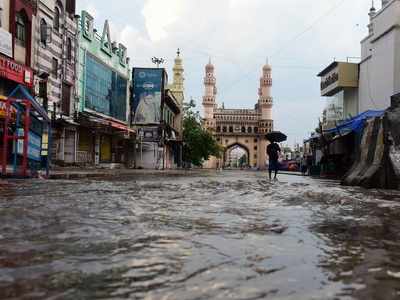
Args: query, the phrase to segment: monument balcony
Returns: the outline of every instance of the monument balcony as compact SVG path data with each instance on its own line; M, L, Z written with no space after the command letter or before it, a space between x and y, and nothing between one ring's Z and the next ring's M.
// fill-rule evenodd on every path
M260 81L260 85L264 87L267 86L272 86L272 78L262 78Z
M260 99L260 104L263 105L273 105L273 98L271 97L265 97L261 96Z
M204 84L209 85L215 85L216 83L216 78L212 77L205 77L204 80Z

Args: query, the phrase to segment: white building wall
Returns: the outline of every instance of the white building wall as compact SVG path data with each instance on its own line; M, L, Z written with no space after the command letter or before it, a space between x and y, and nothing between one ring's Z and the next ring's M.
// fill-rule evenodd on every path
M347 118L351 116L353 117L357 115L358 115L359 111L358 110L358 89L346 89L344 93L344 113L343 111L344 118Z
M384 110L390 106L390 97L397 92L394 89L394 74L395 56L400 53L396 48L396 35L398 35L398 30L393 30L382 38L371 45L370 57L363 61L360 66L360 85L359 94L360 104L359 111L363 112L367 110Z
M0 10L1 8L0 15L0 27L7 31L9 31L9 23L10 5L10 0L0 0Z
M400 92L400 29L398 28L400 24L400 0L393 0L390 4L377 13L372 20L373 33L361 42L362 61L360 65L359 111L360 113L369 110L382 110L387 109L390 105L391 96Z

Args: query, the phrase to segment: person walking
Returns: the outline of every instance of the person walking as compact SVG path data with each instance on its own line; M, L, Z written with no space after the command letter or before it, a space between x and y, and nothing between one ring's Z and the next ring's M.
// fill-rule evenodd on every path
M269 157L269 179L272 180L272 174L273 170L275 174L274 176L274 180L277 180L277 178L279 167L279 161L278 163L279 156L280 152L281 154L281 149L277 143L275 142L270 143L267 148L267 153Z

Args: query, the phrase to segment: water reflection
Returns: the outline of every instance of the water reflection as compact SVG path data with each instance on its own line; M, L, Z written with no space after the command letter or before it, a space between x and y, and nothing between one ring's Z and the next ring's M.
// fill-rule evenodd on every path
M342 188L335 182L315 181L307 178L283 176L281 182L269 183L261 173L241 173L230 172L187 177L150 177L103 181L13 181L8 185L1 185L0 221L0 299L11 299L242 299L397 299L400 295L400 248L400 223L399 206L393 199L400 198L397 192L372 191L367 193L359 189Z

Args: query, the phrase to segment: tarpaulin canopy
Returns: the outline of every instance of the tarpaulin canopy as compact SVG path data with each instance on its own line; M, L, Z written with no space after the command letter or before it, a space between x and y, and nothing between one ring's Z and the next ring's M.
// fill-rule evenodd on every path
M361 132L364 126L365 121L370 118L378 117L382 117L386 111L382 110L368 110L350 119L339 124L334 128L328 129L329 130L324 130L324 133L338 133L340 134L346 132L353 131L357 133Z

